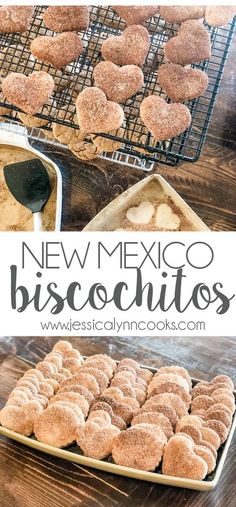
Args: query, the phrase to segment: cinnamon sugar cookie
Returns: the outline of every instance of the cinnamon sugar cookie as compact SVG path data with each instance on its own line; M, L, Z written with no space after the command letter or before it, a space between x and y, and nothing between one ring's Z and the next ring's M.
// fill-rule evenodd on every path
M34 11L34 6L0 6L0 33L6 34L9 33L20 33L24 32L28 29L32 19Z
M192 383L191 378L188 372L185 368L175 365L171 365L173 366L168 366L159 368L157 372L156 372L154 376L155 378L164 373L172 373L177 374L183 377L188 383L190 390L192 386Z
M204 93L208 86L209 81L207 74L199 69L195 69L186 67L182 67L181 65L170 63L165 64L161 65L158 71L158 80L160 85L164 90L167 96L170 97L173 102L181 102L199 97Z
M128 25L138 25L143 23L157 14L159 10L159 6L114 6L113 9L126 23Z
M93 73L94 85L102 90L107 95L107 99L118 103L122 103L137 93L144 84L144 78L142 70L137 65L126 65L122 67L119 67L110 61L102 61L95 66Z
M54 37L45 36L41 36L37 37L31 42L30 49L33 56L39 60L53 65L56 69L60 69L77 59L83 51L83 44L81 39L79 35L73 32L66 32L58 35Z
M185 404L187 409L189 409L191 401L191 397L189 393L185 390L183 386L180 386L180 385L173 382L164 382L154 385L150 391L149 398L153 396L163 393L171 393L176 394L182 399Z
M174 64L189 65L187 64L197 63L210 58L211 54L211 45L209 32L203 24L196 20L190 20L182 23L178 31L176 36L168 40L164 47L165 58Z
M68 391L70 392L65 392L55 395L50 401L49 406L59 401L68 401L72 403L74 403L80 408L82 412L84 417L87 417L89 409L89 405L88 401L84 398L84 396L78 393L73 392Z
M111 454L113 443L116 437L119 435L120 431L117 427L111 424L106 424L100 428L93 420L90 420L85 423L83 430L77 433L77 443L83 451L84 455L92 458L101 460L105 458Z
M92 394L86 387L75 383L74 385L73 383L70 385L62 387L58 390L58 394L66 392L73 392L81 394L87 401L89 405L90 406L94 400L94 396Z
M102 44L101 50L103 58L112 62L117 65L134 65L142 67L144 63L148 53L150 45L150 39L148 31L142 25L131 25L126 28L120 36L109 36Z
M207 474L208 470L208 467L204 459L196 454L196 447L193 441L184 435L175 435L167 442L164 451L162 466L162 473L166 475L186 478L198 480L203 480Z
M148 401L149 402L144 404L140 410L140 413L147 413L151 412L160 413L167 417L171 424L173 428L174 428L178 420L178 417L176 412L173 407L167 404L152 401L152 398Z
M61 353L63 355L67 353L67 352L72 350L72 346L71 343L65 340L59 340L54 346L52 350Z
M8 405L3 408L0 413L0 422L2 426L7 428L11 430L26 436L30 436L33 432L34 418L31 417L27 411L25 411L23 407L27 404L25 404L20 407Z
M145 423L152 424L160 426L160 427L165 434L168 440L173 434L173 429L171 424L168 418L161 413L153 412L147 412L145 413L141 413L135 416L131 422L132 426L137 425L135 424Z
M56 6L49 6L45 11L43 17L43 21L47 28L56 32L77 31L82 31L88 29L89 19L89 11L87 6L62 6L64 7Z
M224 6L220 5L216 6L207 5L205 9L205 20L209 25L216 26L224 26L228 24L236 13L236 9L235 6Z
M120 465L142 470L153 471L159 464L162 458L164 446L163 439L161 438L149 429L137 426L129 427L126 431L121 432L114 442L112 450L112 456L115 462Z
M49 99L54 89L54 82L52 77L48 73L41 71L33 72L29 77L19 73L11 73L2 80L2 91L4 96L7 101L19 108L26 113L32 115L39 113L44 105Z
M95 87L85 88L78 96L76 102L76 107L78 119L78 123L81 129L89 133L107 133L118 128L122 125L124 118L124 113L122 108L117 104L107 100L103 91Z
M140 115L144 124L157 141L162 141L179 135L189 127L191 122L191 115L189 110L185 105L176 103L172 104L168 104L162 97L151 95L142 100L140 108Z
M73 408L57 403L59 404L52 404L37 417L34 426L34 432L37 440L49 445L60 448L62 447L66 447L76 440L77 425L81 422Z
M187 20L199 19L204 17L204 15L205 7L201 6L160 6L160 14L161 18L168 22L172 24L177 23L181 23Z

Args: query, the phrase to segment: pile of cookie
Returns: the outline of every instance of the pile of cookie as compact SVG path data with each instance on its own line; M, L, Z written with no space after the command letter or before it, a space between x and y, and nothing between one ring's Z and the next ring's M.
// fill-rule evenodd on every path
M79 125L79 131L57 124L53 125L53 136L69 146L74 154L83 159L92 159L103 151L115 151L122 146L122 142L103 138L95 134L107 133L123 138L126 120L122 104L145 87L142 68L148 56L150 45L150 34L143 24L158 13L165 22L180 25L176 36L169 39L164 46L165 63L158 69L156 80L171 102L169 103L160 96L153 94L143 99L140 105L140 120L144 128L151 133L154 143L170 139L184 132L191 125L191 116L189 108L181 102L199 97L204 93L208 85L208 77L206 73L198 69L189 68L188 66L209 59L211 55L210 35L202 20L215 26L224 25L230 20L236 10L231 7L160 7L156 6L130 7L119 6L112 8L127 25L122 34L118 36L111 35L101 43L101 54L104 60L96 65L93 71L93 86L86 87L76 96L75 104L76 114L72 115L71 121ZM47 7L43 15L44 26L49 30L50 35L39 35L32 40L30 47L30 55L35 61L50 64L60 72L69 64L79 59L84 49L81 37L77 32L86 31L89 26L89 8L85 6L69 7ZM48 122L43 119L34 119L34 115L41 112L44 105L50 103L51 97L56 88L56 82L49 73L42 70L36 70L27 76L14 71L2 79L2 97L22 110L21 119L28 126L42 126ZM12 33L25 32L29 28L34 11L34 7L1 7L0 33ZM85 142L86 138L93 142Z
M5 407L0 411L0 422L2 426L26 436L34 435L41 442L56 447L65 448L76 442L85 456L100 460L111 457L116 464L146 471L159 471L166 475L202 480L215 469L218 449L226 440L231 426L235 405L232 380L226 375L218 375L210 382L200 382L192 388L192 382L187 370L179 366L162 367L154 375L150 370L140 367L136 361L128 358L123 359L118 363L106 354L96 354L84 360L78 350L72 348L70 343L62 340L57 343L49 354L32 369L28 370L18 382L10 395Z

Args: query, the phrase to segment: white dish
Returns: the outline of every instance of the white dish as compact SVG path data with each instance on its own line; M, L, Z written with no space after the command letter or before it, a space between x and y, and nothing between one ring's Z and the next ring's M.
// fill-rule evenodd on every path
M26 437L5 428L0 425L0 434L19 442L27 446L50 455L69 461L100 470L119 475L149 482L190 489L204 491L210 491L214 489L218 482L222 473L227 454L232 440L236 425L236 414L235 412L230 431L226 441L222 446L218 452L217 462L215 470L203 481L165 475L159 472L148 472L123 466L118 465L108 460L99 460L86 457L81 454L78 446L74 445L70 446L69 450L59 449L42 443L38 441L33 437ZM142 368L149 368L154 374L157 370L151 367L141 365ZM194 385L201 380L192 378L192 381ZM236 393L234 390L234 395L236 398Z
M192 231L209 231L209 229L206 225L174 189L162 176L155 174L147 177L137 183L128 189L116 198L110 203L100 212L85 226L84 231L111 231L119 227L118 223L120 219L117 219L117 227L111 225L116 223L116 218L129 206L134 206L133 202L136 196L141 192L145 191L146 187L156 184L156 197L163 194L170 197L178 207L186 219L191 223ZM146 189L145 199L148 199L148 192Z

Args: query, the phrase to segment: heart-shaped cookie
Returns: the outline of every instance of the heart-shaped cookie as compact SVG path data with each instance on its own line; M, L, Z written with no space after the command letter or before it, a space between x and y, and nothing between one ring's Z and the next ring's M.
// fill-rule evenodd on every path
M139 206L132 207L128 209L126 213L126 217L131 223L138 224L148 224L152 217L155 209L152 203L148 201L142 201L139 205Z
M33 40L31 44L30 49L34 57L41 61L43 61L53 65L55 68L60 69L66 65L70 63L79 57L83 49L83 44L81 39L79 35L73 32L66 32L58 35L54 37L45 36L41 36L37 37Z
M78 95L76 102L76 106L79 128L89 133L107 133L118 129L124 121L124 113L122 108L117 104L107 100L104 92L98 88L94 87L86 88Z
M164 203L162 203L158 208L156 214L156 225L158 229L160 229L172 231L178 230L180 227L180 218L176 215L168 204Z
M39 71L35 72L28 76L18 73L10 73L2 82L2 91L5 98L8 102L14 105L26 113L32 115L39 113L44 105L48 100L54 89L54 80L47 72Z
M140 25L131 25L126 28L121 36L109 36L102 44L101 50L103 58L112 62L118 65L136 65L141 67L144 63L150 47L150 39L149 34L146 28Z
M130 7L124 6L115 6L117 7L113 7L113 8L118 15L129 25L141 24L151 18L156 14L157 14L159 10L159 6L128 6Z
M172 101L177 102L181 102L192 99L196 98L203 94L207 88L209 80L207 74L199 69L195 69L186 67L182 67L181 65L169 63L167 63L160 66L158 73L158 78L160 86L163 88L167 96L171 98Z
M103 61L96 66L93 73L94 85L103 90L109 100L120 103L125 102L129 98L136 94L143 85L144 83L144 78L142 70L138 67L134 65L127 65L121 68L109 61Z
M204 17L204 15L205 7L201 6L160 6L160 14L161 18L168 22L172 24L175 23L181 23L187 20L192 19L199 19Z
M196 20L189 20L182 23L176 36L170 39L164 46L164 50L165 56L170 62L182 65L186 65L203 61L210 58L211 54L211 46L209 33L205 26L200 22Z
M205 11L205 20L209 25L218 26L224 26L228 24L231 20L231 19L236 13L236 7L234 6L213 6L207 5Z
M157 141L167 140L180 134L188 128L191 122L191 115L187 107L182 104L168 104L162 97L151 95L143 100L140 107L140 115L143 122L147 128L152 134Z
M64 7L56 6L50 6L45 10L43 17L44 24L51 30L58 32L75 31L82 31L87 29L89 24L89 10L87 6L62 6Z
M34 11L34 6L0 6L0 33L21 33L26 31L29 27Z
M208 471L208 467L204 459L196 454L196 447L191 438L187 438L187 435L179 435L179 434L170 438L165 447L164 452L162 466L162 473L167 475L186 478L198 480L203 480Z

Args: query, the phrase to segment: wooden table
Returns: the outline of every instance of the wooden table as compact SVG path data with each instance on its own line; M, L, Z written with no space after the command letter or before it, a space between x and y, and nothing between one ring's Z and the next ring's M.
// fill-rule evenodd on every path
M21 445L4 437L0 437L0 507L7 507L156 507L168 507L174 505L178 507L233 507L235 503L235 465L236 437L231 445L222 477L216 489L209 493L167 487L121 477L81 466L48 456ZM117 359L128 356L144 364L156 367L177 363L186 367L192 376L208 380L218 373L229 374L236 383L235 359L236 355L236 338L161 338L104 337L69 338L74 346L78 348L82 354L107 353ZM55 337L25 338L4 337L0 339L0 409L4 404L18 378L28 369L43 358L57 340Z
M202 153L198 161L194 163L184 163L177 168L156 164L153 171L162 175L180 194L207 225L214 231L236 230L236 158L235 154L236 144L236 61L234 56L236 51L236 36L230 50L220 89L213 112L206 142ZM37 147L58 163L62 171L64 186L64 201L62 223L62 230L80 230L107 204L120 193L138 181L147 174L142 171L121 167L114 163L100 160L90 163L82 163L67 150L40 143L34 142Z

